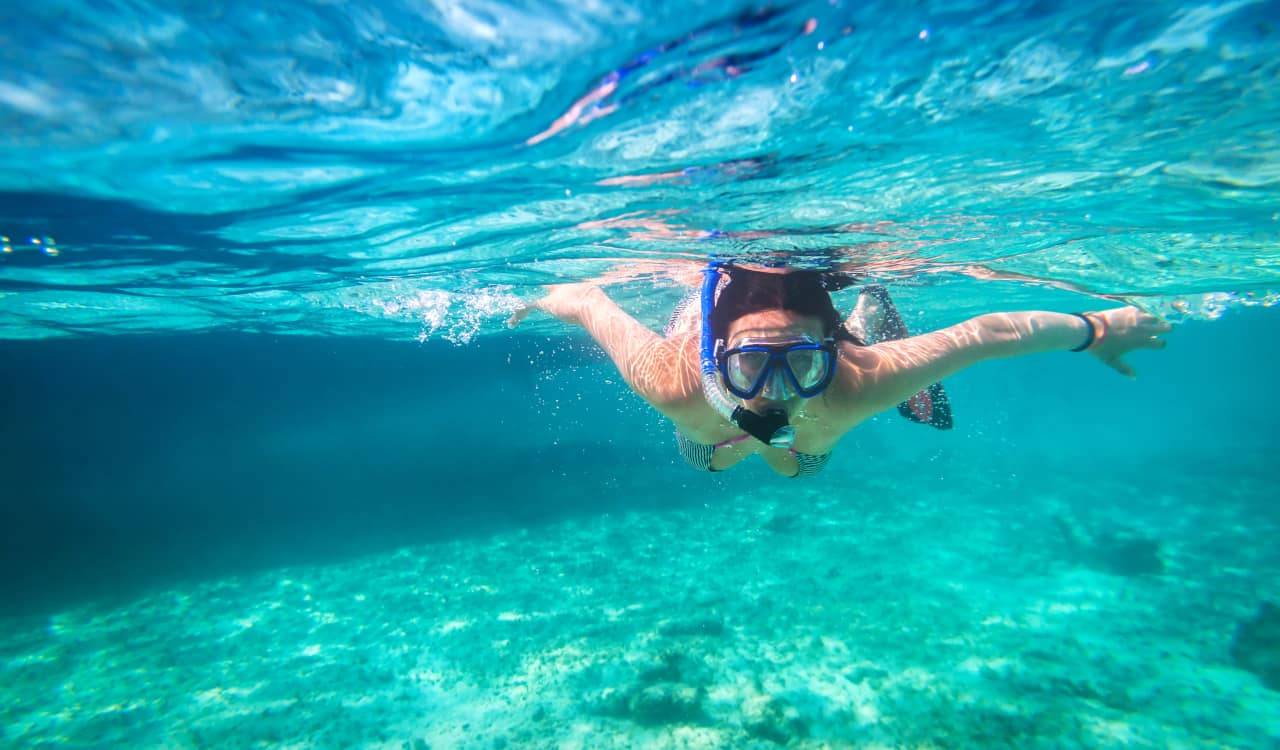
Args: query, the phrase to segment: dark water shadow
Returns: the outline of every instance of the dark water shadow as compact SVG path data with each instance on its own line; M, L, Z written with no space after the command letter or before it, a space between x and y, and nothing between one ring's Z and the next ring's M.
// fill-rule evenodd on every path
M122 600L158 586L292 565L330 562L402 546L492 533L569 517L635 507L637 502L680 503L684 495L652 491L671 481L671 450L650 440L657 422L640 410L621 408L613 388L584 393L573 409L552 414L551 401L576 396L544 373L561 365L583 363L532 338L470 347L363 340L204 335L179 337L128 337L0 343L5 366L0 369L0 468L6 480L0 508L0 615L39 615L80 603ZM611 418L603 431L587 417L606 411Z

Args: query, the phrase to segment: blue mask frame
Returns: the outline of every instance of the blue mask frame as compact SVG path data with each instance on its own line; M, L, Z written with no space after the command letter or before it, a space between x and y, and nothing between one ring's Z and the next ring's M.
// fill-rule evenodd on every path
M834 341L830 339L822 342L809 341L785 344L750 344L717 352L716 363L728 391L745 400L753 399L761 392L772 377L775 370L781 370L792 389L802 398L812 398L823 392L830 384L834 377L837 359ZM795 351L822 351L827 353L827 368L819 382L809 387L803 387L787 360L787 354ZM729 374L728 359L737 353L763 353L768 355L768 360L759 372L749 389L743 389L736 386Z

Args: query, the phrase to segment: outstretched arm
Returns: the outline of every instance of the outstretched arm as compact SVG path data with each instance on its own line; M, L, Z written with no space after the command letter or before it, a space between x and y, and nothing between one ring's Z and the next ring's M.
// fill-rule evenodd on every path
M527 316L531 309L540 309L567 323L582 326L607 353L628 385L639 395L667 417L698 390L698 375L691 356L683 350L692 344L688 339L665 339L649 329L619 307L600 287L588 283L551 286L547 294L532 306L516 313L508 323L514 325Z
M847 408L861 414L875 413L900 403L927 386L980 361L1052 351L1066 351L1086 342L1090 326L1076 315L1048 312L989 313L932 333L848 350L854 366L842 368L834 394L838 408ZM1120 358L1129 351L1140 348L1161 349L1166 343L1158 336L1171 330L1168 323L1132 307L1086 313L1097 335L1087 350L1112 368L1132 378L1134 371Z

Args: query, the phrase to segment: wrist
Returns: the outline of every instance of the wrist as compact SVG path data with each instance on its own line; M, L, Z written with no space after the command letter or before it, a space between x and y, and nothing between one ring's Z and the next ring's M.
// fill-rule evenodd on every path
M1070 312L1074 316L1079 318L1085 325L1085 337L1081 345L1070 350L1074 352L1086 352L1097 347L1107 335L1107 328L1106 319L1095 312Z
M1092 316L1088 313L1069 313L1083 322L1085 329L1084 333L1085 337L1082 343L1069 350L1073 352L1080 352L1089 350L1093 347L1101 340L1104 330L1101 321Z

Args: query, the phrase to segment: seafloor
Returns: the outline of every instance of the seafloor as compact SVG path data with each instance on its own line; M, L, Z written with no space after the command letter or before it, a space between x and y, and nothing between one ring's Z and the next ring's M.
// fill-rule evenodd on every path
M911 496L902 481L872 475L836 494L829 485L777 481L759 492L608 515L580 516L510 532L407 548L324 565L281 569L160 589L130 601L0 622L0 712L5 746L28 748L774 748L1119 748L1274 748L1280 741L1280 695L1233 659L1233 638L1262 602L1280 595L1276 519L1255 512L1272 501L1266 476L1195 474L1164 466L1142 483L1079 475L1042 475L992 491L978 468Z

